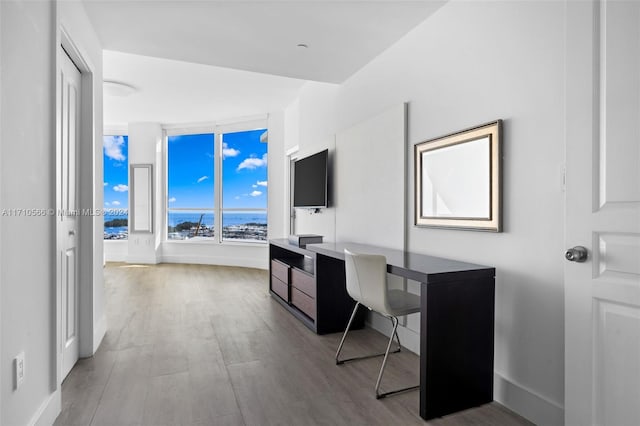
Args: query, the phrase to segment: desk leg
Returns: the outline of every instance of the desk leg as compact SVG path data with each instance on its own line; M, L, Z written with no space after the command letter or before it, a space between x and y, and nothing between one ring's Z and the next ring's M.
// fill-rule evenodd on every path
M442 416L493 401L494 314L495 304L495 281L492 277L431 284L422 282L421 289L420 367L420 416L426 420Z

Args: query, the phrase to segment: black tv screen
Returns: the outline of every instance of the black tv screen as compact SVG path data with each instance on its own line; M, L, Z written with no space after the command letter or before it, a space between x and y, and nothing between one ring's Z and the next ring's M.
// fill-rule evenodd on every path
M328 174L327 170L328 156L328 149L312 155L298 160L294 164L294 190L293 203L294 207L314 208L327 207L327 182Z

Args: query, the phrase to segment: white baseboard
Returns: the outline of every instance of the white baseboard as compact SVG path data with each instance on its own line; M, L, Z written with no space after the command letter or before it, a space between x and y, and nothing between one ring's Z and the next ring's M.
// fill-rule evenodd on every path
M510 381L499 374L494 372L494 400L536 424L548 426L564 425L564 409L560 404L553 402L529 389Z
M130 255L126 257L126 262L132 264L156 264L160 263L158 258L154 255L149 256L139 255Z
M53 424L61 411L61 395L60 388L59 388L50 395L40 406L28 424L30 426L49 426Z
M108 253L110 254L105 254L105 262L125 262L127 259L127 255L124 253Z
M107 327L106 315L103 315L95 326L93 334L93 355L97 351L106 333Z
M268 260L259 258L233 257L211 256L176 255L163 255L160 260L164 263L193 264L231 266L254 268L268 270Z

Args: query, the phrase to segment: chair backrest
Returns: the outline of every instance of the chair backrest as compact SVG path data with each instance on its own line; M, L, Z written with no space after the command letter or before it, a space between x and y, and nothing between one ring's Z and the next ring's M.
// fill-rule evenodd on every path
M357 254L346 249L344 250L345 258L346 287L349 294L353 299L373 310L387 315L389 311L387 297L387 264L385 256L373 254Z

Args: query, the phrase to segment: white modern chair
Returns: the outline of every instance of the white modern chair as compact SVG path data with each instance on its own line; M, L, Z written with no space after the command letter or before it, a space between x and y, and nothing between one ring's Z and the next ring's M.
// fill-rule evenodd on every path
M375 387L376 397L378 399L394 394L418 388L420 386L414 386L383 393L379 391L383 374L394 336L397 341L398 347L392 353L400 352L401 346L397 332L398 322L397 317L415 313L420 311L420 297L402 290L389 290L387 284L387 264L385 256L372 254L357 254L345 249L346 288L348 293L356 302L355 306L336 353L336 364L340 365L346 362L385 355L382 364ZM364 306L385 316L391 320L393 328L385 353L371 355L340 360L339 356L349 330L360 305Z

